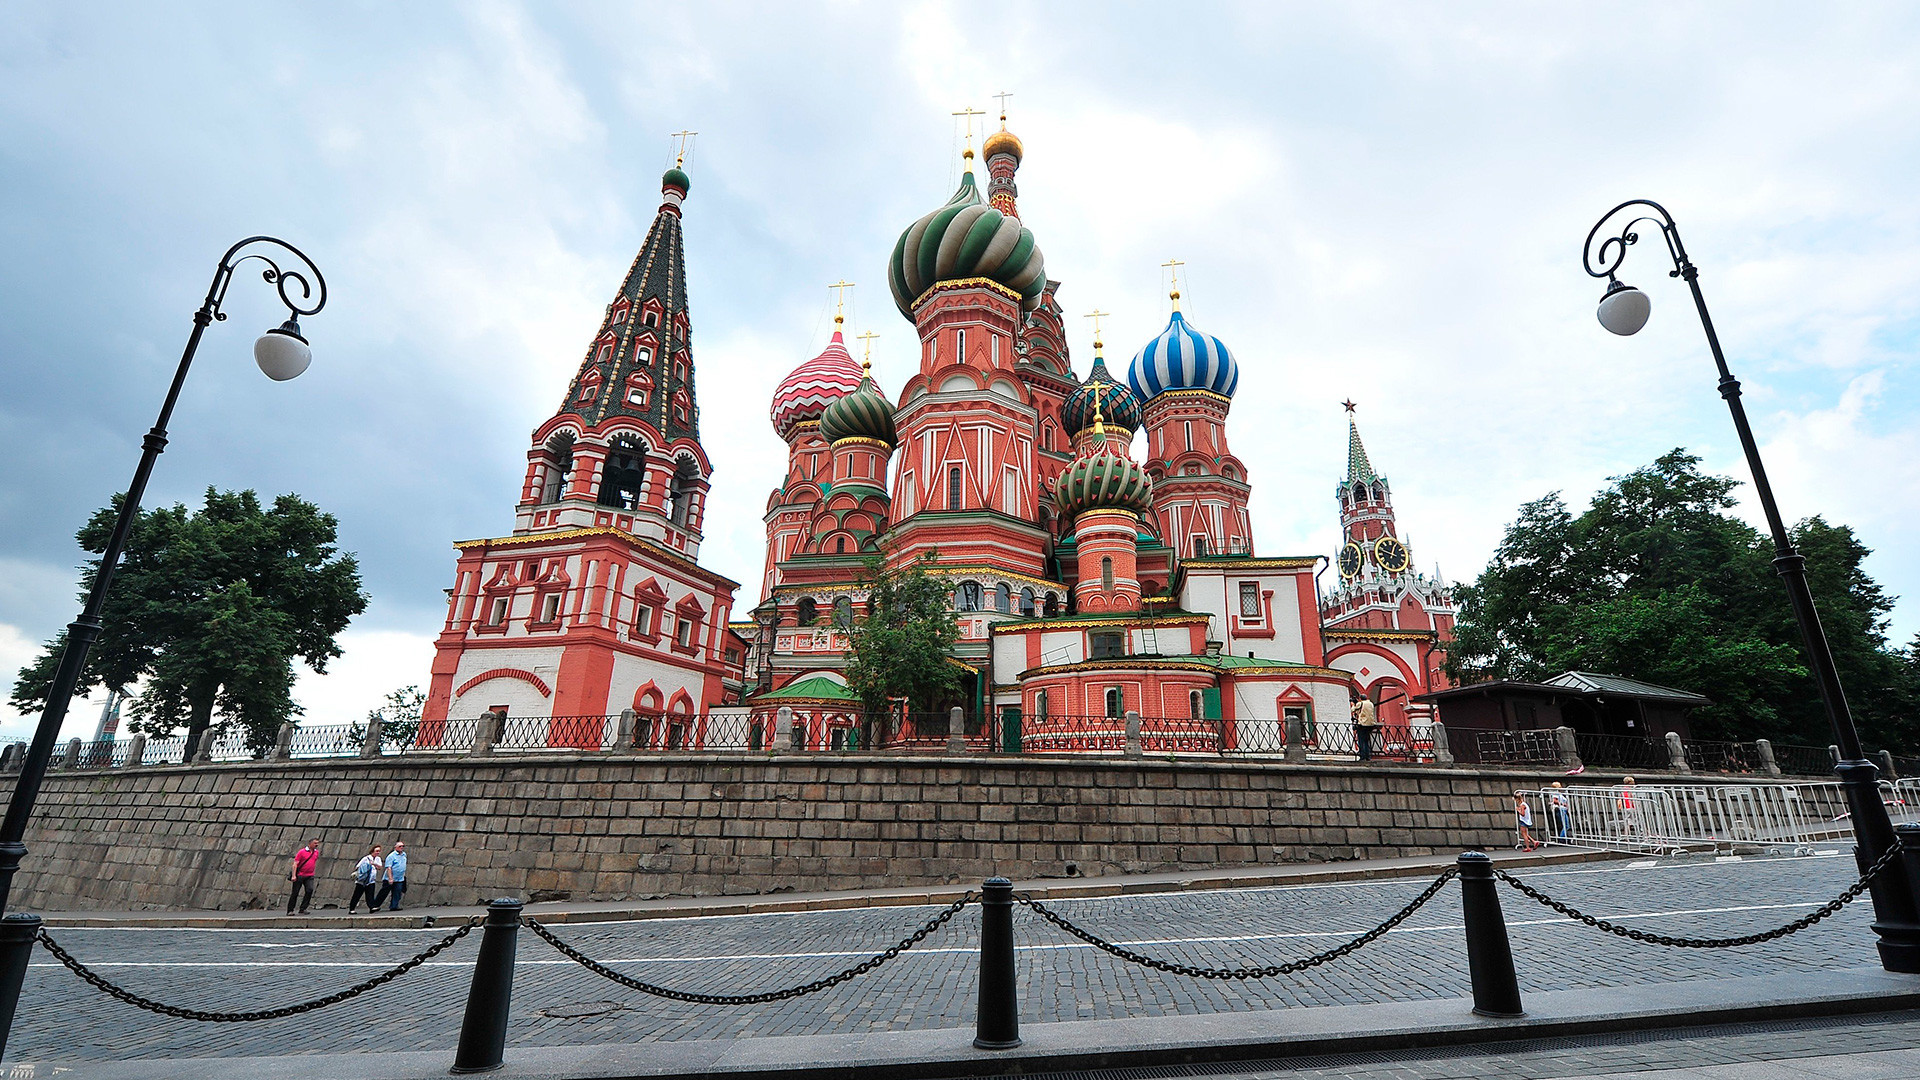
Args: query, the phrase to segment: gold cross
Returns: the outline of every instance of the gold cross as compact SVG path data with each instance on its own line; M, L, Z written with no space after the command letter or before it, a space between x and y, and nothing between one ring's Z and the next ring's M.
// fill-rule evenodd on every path
M1170 295L1175 311L1179 310L1180 293L1178 283L1178 268L1185 265L1182 261L1175 259L1170 259L1166 262L1161 264L1162 268L1168 269L1170 273Z
M863 368L870 370L870 362L871 340L881 336L874 332L868 331L856 336L863 342Z
M1111 314L1097 309L1083 316L1094 320L1094 346L1097 351L1102 347L1100 320Z
M691 130L684 130L671 134L673 138L679 140L676 156L676 167L683 165L685 157L691 146L692 140L699 133Z
M1006 99L1014 95L1012 92L1003 92L991 95L1000 101L1000 119L1002 130L1005 130L1006 122Z
M854 287L854 283L847 282L843 279L828 286L828 287L836 292L836 309L835 322L837 326L844 322L844 308L845 290Z
M956 111L952 115L966 118L966 153L971 156L971 121L973 117L987 115L984 113L969 106L960 111Z

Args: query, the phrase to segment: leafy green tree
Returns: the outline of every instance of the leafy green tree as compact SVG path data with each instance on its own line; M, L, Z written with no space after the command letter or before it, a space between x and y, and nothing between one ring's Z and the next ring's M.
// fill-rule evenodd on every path
M1611 672L1694 690L1715 701L1695 715L1695 730L1704 737L1768 737L1824 745L1830 737L1796 624L1773 565L1771 540L1731 514L1736 480L1700 472L1698 458L1676 448L1646 467L1613 479L1576 518L1556 493L1524 505L1480 578L1459 590L1460 622L1448 662L1455 678L1540 680L1570 669ZM1807 560L1810 584L1862 735L1871 745L1916 746L1914 725L1920 685L1910 653L1888 648L1885 633L1892 600L1861 568L1868 551L1848 528L1815 517L1794 526L1795 543Z
M366 731L376 722L381 723L382 743L404 747L411 746L418 734L422 712L428 696L416 684L390 691L385 697L383 706L369 711L368 726L359 728L359 739L364 740Z
M291 696L294 658L323 673L328 660L341 654L334 639L366 605L354 555L337 552L337 520L294 494L281 495L266 509L253 491L220 492L210 488L198 513L182 505L143 511L135 519L103 611L104 625L76 691L83 694L97 687L133 689L130 730L166 735L184 726L191 741L216 721L241 729L256 750L271 746L280 724L300 712ZM25 713L43 709L66 639L64 632L18 675L10 700ZM96 513L76 536L84 551L104 553L122 497ZM97 557L82 569L82 596L90 589L100 567Z
M914 563L897 569L889 568L883 555L868 559L859 583L869 594L865 611L847 619L849 657L845 672L848 685L871 715L883 713L890 698L906 698L910 704L931 710L958 688L959 670L947 660L958 640L958 627L951 605L952 583L932 572L936 556L930 552Z

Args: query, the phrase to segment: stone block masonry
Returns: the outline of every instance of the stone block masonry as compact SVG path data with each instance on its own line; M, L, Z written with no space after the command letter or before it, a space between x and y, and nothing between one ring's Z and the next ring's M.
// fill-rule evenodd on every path
M315 904L345 902L352 866L371 844L409 843L410 904L469 904L502 894L582 901L862 888L975 881L997 873L1019 878L1086 876L1419 854L1512 844L1511 791L1543 782L1544 773L1512 771L1191 760L703 754L638 757L544 754L537 757L333 759L56 772L46 779L12 900L16 910L233 909L284 905L291 854L310 836L325 843Z

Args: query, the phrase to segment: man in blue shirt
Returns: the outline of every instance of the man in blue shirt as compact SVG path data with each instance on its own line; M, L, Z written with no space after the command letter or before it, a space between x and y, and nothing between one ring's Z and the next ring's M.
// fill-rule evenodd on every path
M406 873L408 860L405 841L395 841L392 852L386 860L385 875L378 895L370 906L377 911L382 901L390 901L389 911L400 911L400 901L406 890Z

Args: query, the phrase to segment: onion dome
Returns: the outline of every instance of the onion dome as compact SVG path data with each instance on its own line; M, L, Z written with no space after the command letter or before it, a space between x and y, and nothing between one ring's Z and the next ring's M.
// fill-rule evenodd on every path
M1224 343L1217 338L1192 328L1176 309L1163 333L1148 343L1133 359L1129 379L1132 391L1143 401L1168 390L1200 389L1231 397L1237 387L1238 375L1237 363Z
M1018 294L1025 311L1038 308L1046 282L1042 255L1031 232L1015 218L983 203L970 164L957 190L945 205L920 218L901 235L891 257L888 278L898 310L911 321L913 303L940 282L986 277Z
M1070 519L1082 511L1101 509L1121 509L1143 514L1151 508L1152 480L1139 465L1109 448L1104 422L1096 407L1093 425L1093 439L1078 458L1061 474L1054 488L1054 503L1063 516Z
M873 378L869 367L865 372L858 389L831 403L820 417L820 434L830 445L846 438L862 438L876 440L891 446L897 442L893 406Z
M822 353L798 366L779 384L773 396L770 413L774 428L783 439L789 438L797 426L803 422L820 420L828 406L859 388L862 380L862 367L853 360L844 343L841 332L836 329L827 347Z
M983 145L982 156L984 160L989 160L999 154L1011 154L1017 163L1023 156L1023 146L1020 140L1005 128L1003 116L1001 129L988 136Z
M662 181L663 188L677 188L683 196L690 191L690 179L687 173L677 165L664 173Z
M1092 425L1097 412L1109 424L1130 432L1138 429L1141 421L1141 405L1137 396L1126 386L1113 379L1100 356L1096 355L1093 366L1086 381L1066 397L1062 411L1062 419L1069 436L1076 436Z

